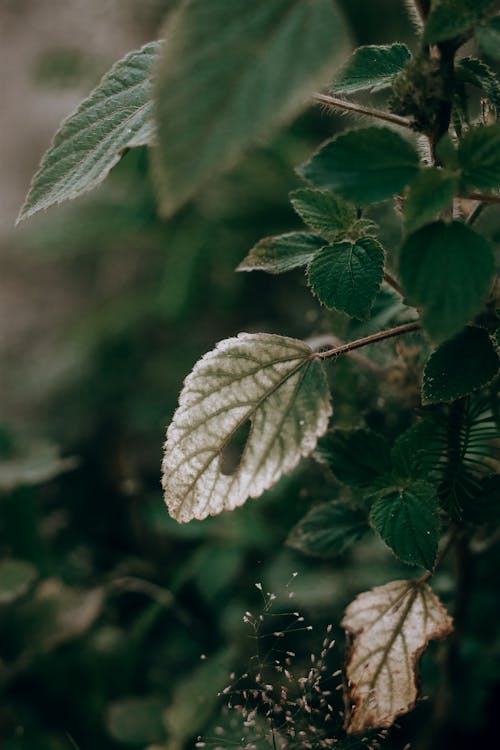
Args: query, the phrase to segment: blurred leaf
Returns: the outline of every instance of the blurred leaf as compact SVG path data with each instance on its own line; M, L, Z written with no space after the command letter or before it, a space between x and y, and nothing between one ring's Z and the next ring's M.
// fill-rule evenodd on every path
M154 742L160 742L165 739L165 729L162 716L165 705L165 701L152 697L142 697L140 698L132 698L120 699L109 705L106 715L106 725L109 735L115 740L121 743L135 745L143 745Z
M0 605L5 604L9 604L21 597L27 592L38 575L36 568L31 563L21 560L5 560L0 562Z
M444 639L452 630L452 621L440 601L427 584L409 580L398 580L375 588L359 595L347 608L342 624L352 640L346 667L347 696L346 703L351 709L346 722L348 734L391 726L399 715L406 713L414 707L417 697L417 671L419 658L431 639Z
M59 449L50 444L41 444L30 447L26 455L21 457L13 457L6 460L0 459L0 492L9 492L18 487L41 484L50 481L62 473L73 469L79 464L76 458L60 458Z
M19 215L19 220L25 219L40 210L68 199L72 199L93 188L105 179L112 168L121 158L126 149L150 143L155 132L152 117L151 84L150 80L151 70L161 46L159 42L152 42L120 59L104 77L99 85L79 106L75 113L65 120L56 134L52 145L43 158L38 171L34 177L27 197Z
M326 431L331 410L329 390L321 363L313 358L311 349L301 341L276 335L242 333L238 337L222 341L199 361L186 379L177 410L168 431L163 464L163 484L170 513L180 522L203 518L242 505L248 497L257 497L298 464L301 458L314 450L318 436ZM251 429L242 451L239 466L230 473L224 473L223 454L250 420Z
M374 45L362 46L355 51L339 77L332 86L333 91L338 94L350 94L366 90L374 92L389 87L393 80L403 69L411 56L406 44L395 43L390 45Z
M316 187L329 189L339 193L345 198L359 204L367 204L382 201L398 193L415 177L419 170L419 157L413 145L395 132L386 128L370 127L344 133L327 142L299 169L300 173Z
M287 544L292 547L307 555L326 558L338 556L362 538L368 529L366 514L360 509L351 507L335 501L314 505L302 520L293 528L288 537Z
M436 222L421 229L409 236L401 249L400 268L401 279L410 304L420 307L423 325L434 340L441 341L461 330L474 315L478 314L489 290L494 270L493 251L485 238L461 222L455 221L451 223Z
M455 72L457 79L465 83L469 83L480 89L495 107L500 107L500 82L494 71L481 60L471 57L467 57L461 59L457 65Z
M172 16L164 32L168 40L157 71L157 108L159 139L156 167L161 205L165 214L171 214L217 172L223 171L240 159L244 150L258 139L269 135L307 105L307 99L315 87L324 84L347 50L346 27L334 3L329 0L311 0L307 3L297 0L253 0L211 0L209 5L203 0L187 0Z
M419 565L431 571L437 552L439 537L439 505L435 487L424 481L417 481L408 486L382 494L374 501L370 514L370 519L375 529L398 558L411 565Z
M344 312L353 317L360 319L368 319L373 302L382 282L384 273L384 250L378 241L370 237L363 237L354 242L345 242L325 246L313 259L308 272L308 280L313 292L325 306Z
M443 343L432 353L425 366L423 376L422 394L424 403L437 403L455 400L471 393L485 386L497 375L500 365L500 359L491 339L486 330L477 327L467 326L463 331Z
M445 209L450 206L459 184L458 177L446 170L433 167L421 171L410 185L404 205L405 226L408 232L412 232L435 219Z
M173 695L171 700L164 712L164 721L168 734L167 750L182 750L187 740L196 736L203 729L210 719L219 700L219 695L227 684L234 654L232 649L224 649L205 660L188 676L176 681Z
M459 143L458 156L462 172L463 181L468 188L476 188L480 190L496 190L500 188L500 125L482 126L471 129Z
M454 38L470 31L473 27L478 25L493 12L497 0L433 0L432 7L425 26L424 35L425 41L433 43Z
M270 273L277 274L289 271L298 267L306 265L311 262L315 255L326 242L316 235L304 232L294 232L273 237L268 237L261 240L253 247L237 268L238 271L245 271L262 270Z
M484 52L495 60L500 60L500 16L497 15L490 19L485 23L478 26L475 31L477 42Z
M385 438L373 431L366 429L344 430L337 429L330 432L320 440L315 454L317 458L328 466L340 482L357 487L368 487L382 475L390 471L391 465L389 445Z
M306 189L297 190L291 193L289 197L296 212L309 227L327 240L332 240L350 231L358 218L355 207L329 191Z

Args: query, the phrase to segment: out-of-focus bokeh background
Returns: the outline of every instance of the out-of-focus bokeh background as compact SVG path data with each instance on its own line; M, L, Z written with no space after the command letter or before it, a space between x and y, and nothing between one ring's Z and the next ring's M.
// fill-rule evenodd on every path
M408 574L373 537L334 563L310 559L283 545L290 530L314 500L330 499L336 492L309 461L264 497L217 519L180 527L167 517L159 484L162 443L183 379L199 357L221 339L243 330L275 332L304 338L332 331L344 336L367 330L320 311L299 272L280 277L233 273L238 263L260 237L300 226L287 201L287 192L299 183L292 169L344 121L316 110L308 112L266 147L252 151L242 165L167 223L158 219L145 148L130 152L99 190L14 228L15 219L33 173L60 120L70 113L116 59L158 35L169 0L0 0L0 24L0 498L0 747L4 750L118 750L125 747L176 750L193 747L198 735L213 736L221 720L219 694L232 670L244 672L257 646L242 619L248 609L258 613L263 604L257 581L287 606L293 588L294 604L314 626L293 643L299 668L318 644L315 633L333 622L333 637L341 639L339 623L343 607L362 589ZM370 425L390 431L404 427L414 403L413 385L403 362L396 366L390 386L375 386L362 369L349 361L335 366L337 423L356 425L363 410ZM356 44L411 40L411 26L399 1L343 0ZM467 711L457 704L447 741L483 737L491 708L487 690L468 690L474 669L463 674ZM435 582L444 601L450 595L451 579L445 572ZM403 725L416 728L427 715L424 703ZM399 231L395 216L388 224L388 245L396 245ZM472 666L485 631L469 644ZM331 652L332 671L341 663L341 644ZM435 689L438 679L429 665L425 677ZM483 593L485 614L493 596L486 585ZM273 747L269 729L258 748ZM390 411L391 398L406 406Z

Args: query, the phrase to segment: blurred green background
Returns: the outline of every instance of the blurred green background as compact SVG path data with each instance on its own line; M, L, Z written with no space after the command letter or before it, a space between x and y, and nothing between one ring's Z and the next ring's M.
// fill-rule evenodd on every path
M158 219L145 148L128 153L102 188L75 203L54 209L14 231L13 223L29 179L59 120L91 89L115 58L157 35L169 1L80 2L4 0L0 5L3 91L0 250L2 269L0 284L0 740L1 750L118 750L125 747L176 750L193 747L198 735L212 737L222 718L218 692L227 684L229 672L244 672L257 646L242 618L248 609L257 614L264 606L256 583L277 594L276 613L293 604L315 627L292 638L298 672L321 643L323 629L331 621L338 644L330 654L332 672L343 659L340 623L343 607L364 588L409 574L373 536L335 562L308 559L284 544L290 530L314 501L332 499L338 490L310 460L262 498L233 513L180 527L167 516L160 488L161 445L184 378L201 355L221 339L243 331L266 331L304 338L333 332L348 337L369 330L320 311L300 271L278 277L233 272L252 244L263 236L300 227L286 196L299 183L293 170L322 140L347 122L316 109L307 112L265 148L252 151L241 165L167 223ZM490 620L496 601L490 558L478 572L480 582L456 704L444 742L455 749L486 737L493 710L491 691L499 652ZM334 366L336 423L352 426L364 421L391 436L410 422L417 397L408 353L395 362L389 384L381 384L350 360ZM343 0L355 43L411 42L412 31L400 1ZM424 702L389 742L397 748L428 719L429 708ZM394 211L386 207L388 249L396 247L400 231ZM452 597L453 580L445 568L434 585L446 603ZM440 689L437 667L428 659L423 676L431 692ZM264 727L259 747L273 747L269 728ZM432 747L435 740L421 735L420 747ZM221 746L240 747L239 740L220 740Z

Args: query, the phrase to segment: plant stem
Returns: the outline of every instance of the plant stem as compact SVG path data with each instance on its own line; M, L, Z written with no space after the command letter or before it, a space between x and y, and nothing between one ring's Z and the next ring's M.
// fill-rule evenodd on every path
M384 331L381 331L363 338L335 347L324 352L314 353L311 358L324 360L326 359L335 358L340 355L348 353L356 349L387 339L408 333L417 331L421 329L421 323L416 321L398 326Z
M319 103L324 104L335 109L339 109L369 116L407 128L412 128L413 122L408 118L404 117L388 112L327 95L319 93L315 93L312 98Z
M385 271L384 274L384 281L390 286L402 297L404 297L404 293L402 288L399 283L389 272Z
M485 203L500 203L500 195L491 195L479 193L471 193L466 196L460 196L468 199L473 200L479 201Z

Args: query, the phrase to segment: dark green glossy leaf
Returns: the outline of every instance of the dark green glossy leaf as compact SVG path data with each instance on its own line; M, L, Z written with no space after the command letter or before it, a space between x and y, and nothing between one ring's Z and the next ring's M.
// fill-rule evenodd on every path
M431 571L436 557L439 538L438 500L435 488L425 481L417 481L407 487L396 489L376 499L371 509L370 520L377 531L398 558L411 565L419 565Z
M468 188L476 188L480 190L495 190L500 188L500 125L496 125L478 127L469 131L460 142L458 153L459 161L462 171L463 181Z
M379 477L389 472L391 468L390 447L385 438L372 430L366 429L344 430L337 429L328 433L325 437L320 440L315 454L319 461L326 464L337 478L339 482L357 487L367 487L377 481Z
M375 297L383 280L384 266L384 251L379 242L369 237L363 237L354 242L344 242L324 247L314 258L309 268L308 277L312 290L321 302L328 307L339 310L359 319L368 318Z
M445 434L436 420L431 417L417 423L400 435L394 443L391 453L393 468L393 475L400 481L428 478L429 473L438 466L446 446Z
M326 239L330 241L349 231L358 218L355 207L329 191L316 190L306 188L294 191L289 195L292 205L305 224Z
M441 344L431 355L425 366L423 377L422 395L425 403L435 403L451 401L467 395L487 385L496 375L500 366L500 359L491 339L486 330L476 327L468 326L457 335Z
M308 265L326 242L314 234L303 232L294 232L286 234L262 239L253 247L237 268L238 271L246 271L261 270L276 274L283 273L302 266Z
M424 31L424 39L429 42L436 42L454 38L467 32L482 22L494 9L497 0L433 0L432 7Z
M344 94L351 94L359 91L368 90L374 92L388 87L394 79L403 69L411 56L406 44L395 43L390 45L373 45L363 46L355 50L351 58L332 88L335 93Z
M246 149L258 140L269 136L308 105L308 99L315 89L327 81L345 55L348 41L345 24L333 0L251 0L186 0L169 19L165 31L168 41L157 69L157 97L158 147L156 169L161 204L165 214L170 214L195 194L199 188L216 174L234 165Z
M307 514L292 530L287 540L288 545L308 555L327 558L339 555L362 538L368 529L366 514L360 509L350 507L335 501L315 505Z
M458 186L458 178L449 171L432 167L421 171L410 185L404 206L405 223L407 230L411 232L435 219L444 209L450 205Z
M382 201L400 192L417 175L419 168L419 157L413 145L395 132L387 128L369 127L342 134L323 145L309 161L300 168L300 173L316 187L330 189L339 193L349 200L362 204Z
M422 322L433 339L440 341L446 339L463 328L471 318L480 311L491 284L494 270L493 250L486 240L469 227L459 222L435 222L410 235L402 247L400 257L400 276L409 303L421 309Z
M475 32L477 41L484 52L495 60L500 60L500 16L498 15L492 18L487 22L477 27Z

